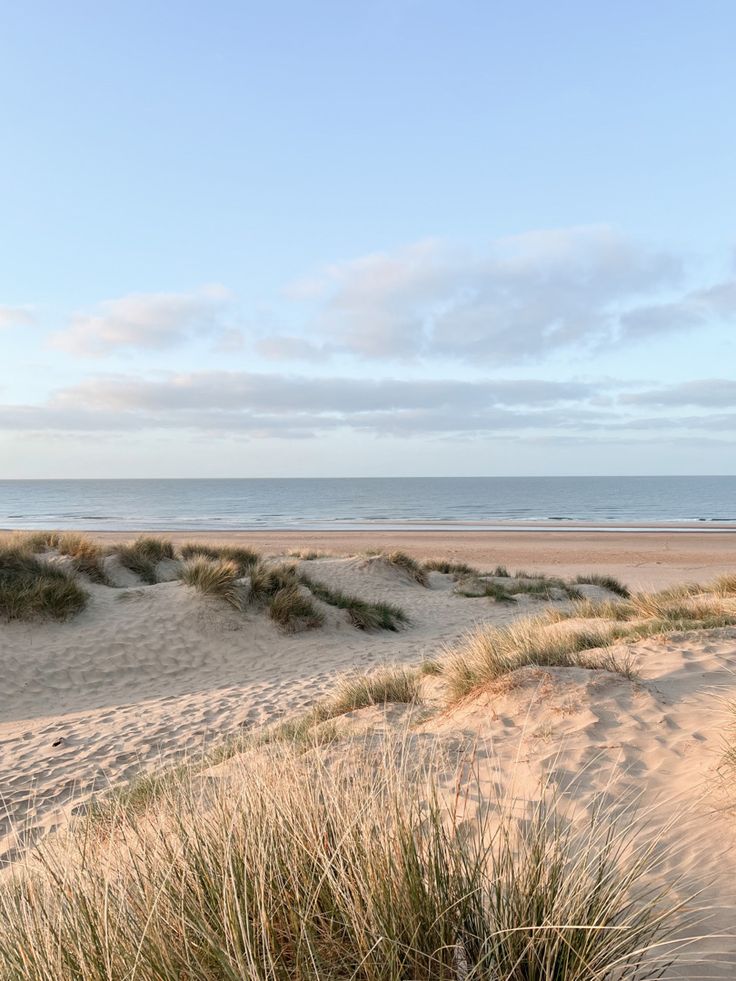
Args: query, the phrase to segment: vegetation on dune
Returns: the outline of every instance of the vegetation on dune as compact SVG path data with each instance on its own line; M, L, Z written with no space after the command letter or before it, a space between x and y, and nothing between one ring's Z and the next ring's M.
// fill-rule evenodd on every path
M100 981L134 976L142 981L180 981L185 978L267 981L449 981L519 981L529 979L644 981L661 975L670 937L682 921L677 900L667 890L655 891L647 883L656 866L657 841L637 838L634 822L608 825L599 811L579 833L548 794L520 821L506 808L479 809L474 818L459 814L439 797L428 777L411 781L393 760L366 755L365 765L326 766L318 756L277 748L236 763L237 795L211 783L206 806L196 781L179 780L149 788L157 807L143 819L121 806L101 828L80 827L65 853L46 848L36 874L0 886L0 957L6 977L26 981L79 978Z
M578 575L575 580L576 583L583 584L595 585L607 590L623 598L627 598L631 595L629 589L615 577L594 573L584 575Z
M615 672L629 678L635 677L635 673L630 661L606 649L622 635L611 626L597 628L562 630L552 628L548 618L536 617L517 621L504 627L481 627L469 634L459 646L448 653L443 663L443 673L451 699L459 699L522 667L578 667Z
M701 587L685 585L653 593L634 593L629 599L617 601L598 601L584 600L576 603L568 610L557 610L548 614L548 619L556 621L572 619L595 619L630 624L630 636L648 636L658 633L677 630L710 629L736 625L736 604L729 602L729 595L716 592L702 593Z
M237 609L242 608L237 585L237 581L241 577L238 565L233 561L215 560L201 556L186 561L182 569L181 578L184 583L196 589L206 595L216 596L225 600Z
M303 561L312 561L324 558L332 557L333 553L327 551L305 548L300 549L293 549L288 552L289 557Z
M420 585L425 587L429 585L429 581L427 573L422 565L406 553L399 550L388 552L378 549L369 549L364 553L367 557L374 558L380 558L391 565L401 570Z
M115 548L115 553L123 566L137 575L147 584L156 584L156 565L163 560L172 559L176 557L173 544L169 541L153 537L143 536L128 544L124 544Z
M33 532L17 532L11 538L9 543L11 546L35 553L40 553L57 547L60 536L60 533L51 531L35 531Z
M184 560L195 558L207 558L213 560L220 560L233 562L237 564L241 576L249 573L252 568L260 562L260 554L248 547L232 546L214 546L197 543L188 543L181 546L180 553Z
M318 599L325 603L347 611L351 624L360 629L368 631L377 630L396 631L408 622L408 616L399 606L386 602L370 602L330 587L313 579L305 574L301 574L300 580Z
M12 545L0 547L0 618L7 620L30 620L42 618L64 620L81 611L86 606L87 594L67 571L41 560L30 551Z
M107 553L105 549L86 536L73 533L65 533L58 536L55 547L59 554L64 555L70 558L75 572L86 576L93 582L104 585L110 585L110 581L105 571L102 561Z
M466 563L447 560L432 559L424 562L424 569L429 572L434 571L456 577L476 576L480 575L479 571Z
M297 584L290 584L284 586L271 595L268 604L268 613L270 618L283 630L288 633L320 627L324 622L324 615L315 605L310 596Z

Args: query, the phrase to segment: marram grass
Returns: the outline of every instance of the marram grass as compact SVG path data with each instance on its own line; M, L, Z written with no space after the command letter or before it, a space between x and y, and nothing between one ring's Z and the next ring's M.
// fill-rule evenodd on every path
M428 769L411 779L392 755L326 767L317 753L299 754L280 745L230 763L233 780L220 784L182 778L155 787L156 804L143 815L123 804L101 823L81 824L64 850L43 846L31 869L0 885L0 976L6 981L184 981L554 981L643 981L660 976L678 948L672 934L684 924L681 904L667 888L650 885L662 861L660 840L639 836L630 814L611 826L599 809L579 832L548 793L519 820L504 804L467 815L439 795Z

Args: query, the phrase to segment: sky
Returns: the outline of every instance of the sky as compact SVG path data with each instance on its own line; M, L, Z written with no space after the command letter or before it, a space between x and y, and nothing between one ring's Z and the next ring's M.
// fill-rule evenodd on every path
M27 0L3 7L0 53L0 478L626 474L736 474L736 59L736 6L729 0L648 1L344 0L53 2Z

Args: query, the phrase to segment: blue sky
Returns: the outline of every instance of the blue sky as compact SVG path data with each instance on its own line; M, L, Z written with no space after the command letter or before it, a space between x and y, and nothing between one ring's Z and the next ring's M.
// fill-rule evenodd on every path
M576 3L382 2L28 3L7 6L0 35L0 121L0 477L223 476L736 472L736 129L731 122L736 70L732 54L736 9L731 2Z

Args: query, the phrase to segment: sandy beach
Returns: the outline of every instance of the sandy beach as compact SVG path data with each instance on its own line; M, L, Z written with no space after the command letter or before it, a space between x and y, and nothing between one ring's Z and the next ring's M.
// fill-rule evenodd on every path
M502 627L528 617L569 609L571 600L556 585L544 595L522 593L502 603L455 575L433 571L423 584L381 555L365 556L367 548L399 548L419 559L441 558L489 570L498 564L570 578L593 571L615 575L631 590L660 588L685 580L702 583L736 570L735 539L727 534L597 534L580 531L557 534L397 532L379 535L294 533L165 536L180 545L181 540L248 545L277 563L295 548L330 555L296 561L297 569L327 587L375 603L399 604L409 621L398 631L366 631L355 628L342 608L316 601L324 623L317 629L286 633L256 604L235 610L219 597L202 595L179 579L178 560L158 563L156 584L147 584L111 555L103 559L107 585L81 580L89 597L85 609L66 622L11 622L0 625L0 670L5 681L0 696L0 857L6 865L29 854L29 847L86 810L90 797L187 757L193 760L221 741L306 710L332 691L340 675L374 670L385 664L414 666L446 656L474 629ZM529 790L546 771L585 808L603 792L614 801L637 794L645 811L668 801L690 815L677 834L678 857L670 871L691 884L710 876L709 901L720 910L732 902L733 863L712 848L712 840L732 841L731 803L719 770L729 700L736 692L732 663L736 646L736 627L637 639L621 648L636 670L636 681L605 670L547 668L520 674L511 686L491 687L424 721L411 739L439 748L450 762L442 783L469 751L487 781L518 782ZM374 708L351 713L341 724L357 731L386 730L386 719ZM708 941L699 946L699 958L711 947L727 951L725 973L707 976L728 977L736 955L728 943ZM581 585L579 597L593 601L619 598L598 585ZM727 929L721 913L709 915L709 929ZM95 536L110 547L120 535ZM406 716L389 713L395 730ZM52 554L44 561L69 562Z
M736 527L705 532L697 526L678 526L650 532L575 530L539 530L511 528L504 531L380 531L328 532L292 531L171 532L164 529L156 532L178 543L190 541L218 544L243 544L268 554L282 554L294 549L311 549L347 556L371 548L401 549L419 559L443 558L488 568L502 562L512 568L528 569L565 577L596 571L618 576L633 589L657 589L684 581L705 582L721 573L736 570ZM118 531L93 534L95 539L108 544L136 534L122 536Z

